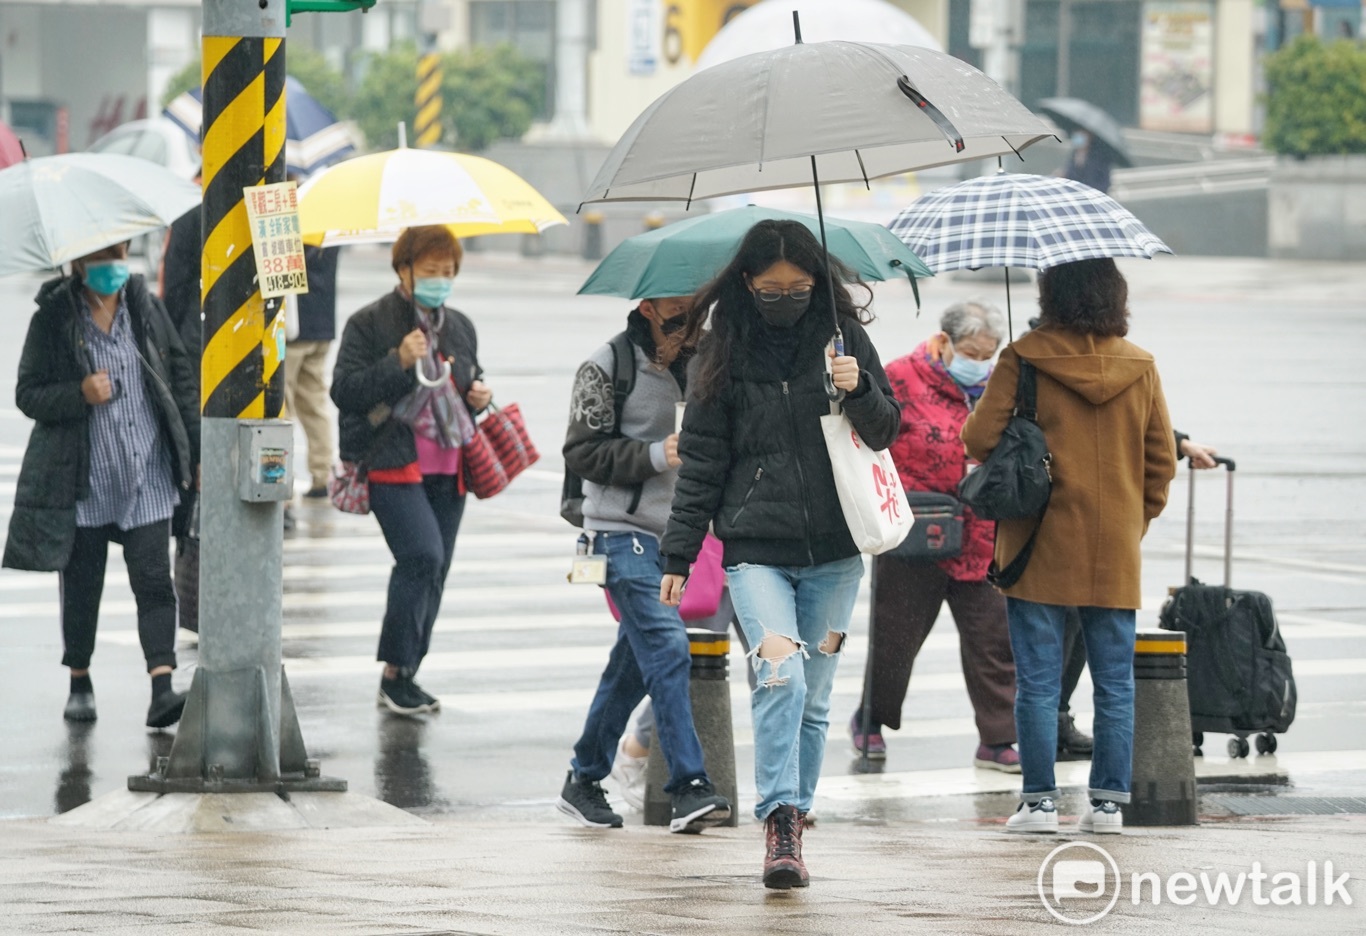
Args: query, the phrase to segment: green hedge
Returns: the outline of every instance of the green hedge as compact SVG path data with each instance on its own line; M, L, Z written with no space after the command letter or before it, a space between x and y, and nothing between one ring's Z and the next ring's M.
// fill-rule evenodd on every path
M1346 39L1325 43L1315 37L1301 36L1265 59L1265 72L1268 89L1263 146L1273 152L1297 156L1366 153L1366 47Z

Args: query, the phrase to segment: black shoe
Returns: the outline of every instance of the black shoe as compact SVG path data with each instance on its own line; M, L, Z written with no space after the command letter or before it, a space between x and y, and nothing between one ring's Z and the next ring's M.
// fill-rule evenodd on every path
M623 818L613 811L608 803L605 792L598 781L578 780L570 769L556 805L558 811L591 828L622 828Z
M304 498L313 499L321 499L326 498L330 495L326 486L319 485L311 488L303 495Z
M1085 760L1091 757L1093 749L1093 739L1076 728L1074 719L1070 711L1060 711L1058 715L1058 750L1057 757L1058 761Z
M394 679L382 678L377 698L378 704L397 714L414 715L433 711L432 703L427 695L421 692L410 677L399 677Z
M716 793L710 781L702 778L693 779L682 789L672 794L672 817L669 831L676 833L698 833L704 828L722 824L731 817L731 805L728 800Z
M93 692L71 692L64 710L64 719L73 722L92 722L96 720L97 716L94 696Z
M431 712L438 712L441 708L441 703L439 698L434 696L429 693L414 681L410 679L409 682L412 688L427 704Z
M186 702L187 694L169 690L154 696L148 710L146 722L147 727L160 729L169 727L177 723L180 719Z

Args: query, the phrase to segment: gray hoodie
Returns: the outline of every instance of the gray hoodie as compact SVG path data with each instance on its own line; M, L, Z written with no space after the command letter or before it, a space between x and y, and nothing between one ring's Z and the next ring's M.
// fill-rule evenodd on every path
M591 531L638 531L661 537L669 517L678 470L667 467L663 441L675 431L676 405L685 398L680 379L685 370L680 363L666 369L653 363L653 350L642 347L640 341L648 341L648 330L642 337L638 313L634 313L629 331L635 358L635 384L622 406L620 431L616 426L613 386L614 355L610 343L600 347L579 367L573 388L569 425L563 452L567 467L584 479L584 527Z

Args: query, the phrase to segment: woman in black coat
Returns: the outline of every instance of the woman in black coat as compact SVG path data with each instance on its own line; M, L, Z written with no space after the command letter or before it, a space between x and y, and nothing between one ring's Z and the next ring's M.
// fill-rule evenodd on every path
M660 599L676 605L709 526L724 543L728 584L738 617L750 647L759 684L752 694L758 818L767 822L766 887L806 886L808 878L801 856L802 817L810 809L823 757L834 674L864 568L840 506L820 419L832 411L825 383L828 362L835 387L844 392L843 409L865 443L883 450L897 437L901 415L877 355L859 320L867 310L856 307L845 284L858 282L854 274L835 262L834 310L826 264L819 244L804 224L764 220L750 229L731 264L696 298L692 329L710 312L712 326L699 345L679 445L682 464L661 552L666 558ZM844 344L841 354L832 347L837 313Z
M379 704L398 714L412 714L437 710L441 703L413 680L429 647L465 504L460 447L474 434L474 414L488 405L493 394L481 379L475 328L467 316L445 306L462 257L461 246L444 226L428 226L406 229L393 246L392 264L400 283L391 293L355 313L346 324L334 369L330 396L339 409L340 456L367 472L371 506L394 558L377 657L385 665L378 696Z
M73 261L73 274L44 283L19 362L15 402L34 423L20 473L2 564L11 569L60 572L64 663L71 671L71 690L65 712L68 720L93 721L96 713L90 670L109 542L121 544L138 610L138 631L153 689L146 725L165 728L179 720L185 697L171 689L177 607L169 563L170 520L177 503L191 492L199 456L199 406L195 368L161 302L148 289L142 277L128 275L126 242Z

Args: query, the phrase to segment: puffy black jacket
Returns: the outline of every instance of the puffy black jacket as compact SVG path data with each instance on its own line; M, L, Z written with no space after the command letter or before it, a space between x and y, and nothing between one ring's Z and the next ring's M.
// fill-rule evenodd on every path
M666 573L686 575L712 522L725 547L725 565L747 563L786 566L810 566L858 555L839 503L819 417L831 413L824 383L826 346L831 331L828 318L814 306L796 327L802 332L791 365L747 348L734 351L730 384L716 399L703 403L690 395L678 448L682 464L662 549ZM845 397L844 410L865 442L877 449L887 448L897 436L901 415L876 352L863 327L848 318L841 323L847 353L859 361L863 372L858 389Z
M81 382L91 372L81 322L83 305L82 284L73 276L44 282L37 297L38 309L31 321L19 363L15 400L22 413L35 420L21 468L3 561L5 567L35 571L64 570L74 542L76 502L88 495L90 463L88 420L89 407L81 392ZM199 401L194 359L186 351L161 301L150 293L142 276L134 275L127 282L125 297L137 347L144 360L143 380L171 454L174 479L182 491L190 491L199 459Z
M389 418L393 407L418 385L414 368L402 369L396 351L406 335L418 326L414 305L396 290L353 314L345 326L335 365L330 395L339 410L339 453L344 461L363 462L367 469L400 468L418 459L412 431L408 425ZM463 398L474 380L483 378L477 355L477 336L472 322L460 312L447 308L438 343L438 353L452 358L452 374L459 395Z

